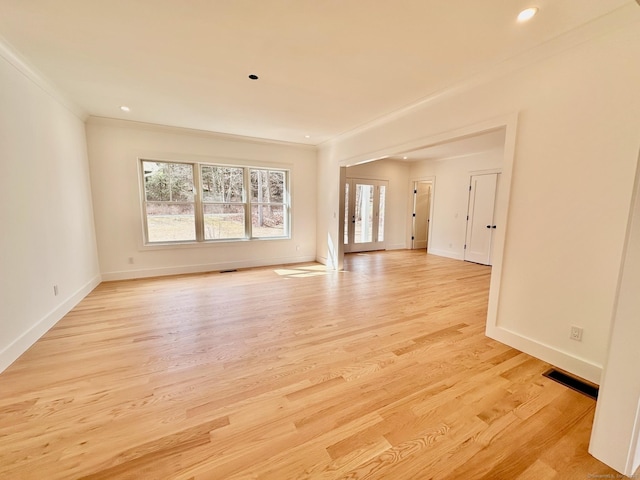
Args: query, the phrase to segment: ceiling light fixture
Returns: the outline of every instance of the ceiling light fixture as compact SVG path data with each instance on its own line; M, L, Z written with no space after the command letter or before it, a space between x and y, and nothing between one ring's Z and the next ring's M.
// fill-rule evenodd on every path
M407 160L409 158L407 156L403 156L403 160Z
M539 8L535 7L530 7L518 13L517 21L520 22L524 22L528 21L534 17L537 13Z
M130 112L130 108L128 106L122 105L121 107L120 105L120 110L124 112Z
M254 74L251 74L247 77L252 80L257 80L259 77L258 76Z
M303 137L308 139L312 136L308 135L304 135L305 136Z

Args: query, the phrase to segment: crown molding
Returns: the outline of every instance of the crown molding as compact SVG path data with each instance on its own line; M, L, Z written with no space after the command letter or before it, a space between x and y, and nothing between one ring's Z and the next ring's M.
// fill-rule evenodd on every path
M479 73L434 92L408 105L351 129L318 144L319 149L325 148L332 144L342 141L406 116L429 105L472 89L476 87L506 76L516 71L535 64L562 52L566 51L616 30L640 22L636 7L630 3L517 55L497 62L492 66ZM640 4L640 0L635 1Z
M151 123L108 117L90 115L86 119L86 125L96 125L110 127L142 130L146 131L195 136L235 142L265 144L277 146L282 146L312 151L317 151L317 147L313 145L254 137L238 135L198 129Z
M88 116L87 112L70 99L64 94L60 90L21 55L4 37L0 36L0 57L6 61L22 74L58 103L80 119L84 122Z

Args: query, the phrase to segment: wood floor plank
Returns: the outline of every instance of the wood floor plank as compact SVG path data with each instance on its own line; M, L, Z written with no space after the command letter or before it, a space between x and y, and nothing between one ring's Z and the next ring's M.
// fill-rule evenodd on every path
M120 479L394 479L577 479L617 474L587 453L595 402L540 375L550 366L484 336L491 267L428 255L421 251L390 251L346 256L344 273L331 271L315 263L102 283L0 376L0 478L40 479L99 478Z

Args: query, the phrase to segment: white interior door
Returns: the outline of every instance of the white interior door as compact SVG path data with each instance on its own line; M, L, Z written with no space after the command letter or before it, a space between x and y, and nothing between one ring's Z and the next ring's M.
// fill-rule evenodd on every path
M345 236L344 240L346 253L377 250L384 249L385 201L388 181L357 179L347 179L345 186Z
M416 181L414 184L414 200L413 219L412 242L412 249L427 249L430 218L431 192L431 182L423 181Z
M495 200L498 184L498 173L473 175L470 184L467 223L466 238L464 250L464 260L491 266L491 256L493 235L497 227L494 223Z

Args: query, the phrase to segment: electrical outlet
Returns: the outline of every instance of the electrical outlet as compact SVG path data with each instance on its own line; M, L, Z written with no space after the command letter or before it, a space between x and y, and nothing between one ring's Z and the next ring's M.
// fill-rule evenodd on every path
M134 264L134 257L128 257L128 263L130 264Z
M571 326L570 337L573 340L578 341L582 341L583 329L583 328L576 326Z

